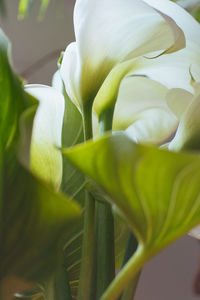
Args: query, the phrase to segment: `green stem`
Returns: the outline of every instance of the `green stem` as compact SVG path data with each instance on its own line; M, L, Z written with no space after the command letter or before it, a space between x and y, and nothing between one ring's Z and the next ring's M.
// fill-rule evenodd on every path
M68 275L66 268L63 261L63 263L60 268L56 274L54 282L55 296L55 300L72 300L71 292Z
M96 204L96 212L97 232L96 236L97 240L97 285L97 299L99 299L110 283L114 279L115 273L114 238L114 221L110 204L97 201Z
M122 267L126 266L125 265L135 252L137 250L138 244L137 240L133 234L132 232L131 232L128 239L127 246L125 253L123 262ZM138 272L138 273L131 281L128 285L123 294L120 298L119 300L133 300L136 290L140 275L141 272Z
M95 202L93 198L87 190L85 193L85 202L84 225L84 230L82 246L81 268L80 273L80 280L78 292L78 300L92 300L92 296L91 293L93 285L93 279L94 257L95 243L94 239L95 233ZM84 131L85 141L92 138L92 106L90 102L83 107L83 115Z
M112 129L113 115L114 111L114 107L111 107L105 111L102 112L99 118L99 132L100 136L104 134L107 131L111 131Z
M115 264L114 241L114 220L111 205L107 203L96 201L96 237L97 259L97 275L96 279L97 299L100 298L115 276ZM107 131L112 130L112 123L113 109L110 109L102 114L100 121L100 135L103 135Z
M93 134L92 129L92 104L89 102L87 103L83 106L83 117L84 133L84 137L85 141L86 141L92 138Z
M144 254L143 247L140 246L132 257L124 267L113 281L100 299L101 300L116 300L120 295L130 281L137 275L144 263L145 258Z
M133 300L135 295L137 286L140 276L141 272L138 272L131 282L129 283L123 294L122 299L123 300Z

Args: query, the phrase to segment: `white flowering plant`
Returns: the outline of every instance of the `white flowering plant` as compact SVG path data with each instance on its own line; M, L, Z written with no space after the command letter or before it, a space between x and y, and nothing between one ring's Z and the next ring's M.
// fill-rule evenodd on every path
M0 217L1 224L0 231L0 291L1 299L7 299L8 284L13 277L23 282L20 293L12 292L15 299L50 300L133 300L141 271L146 262L175 240L188 232L198 239L200 219L200 119L200 24L185 10L170 0L76 0L74 12L75 41L68 46L59 59L58 69L53 77L52 86L33 84L25 85L12 69L10 61L10 44L4 33L0 31Z

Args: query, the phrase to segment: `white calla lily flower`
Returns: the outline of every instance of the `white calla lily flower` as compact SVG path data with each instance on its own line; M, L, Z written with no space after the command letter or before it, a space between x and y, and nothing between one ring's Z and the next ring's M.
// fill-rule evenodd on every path
M61 66L61 74L64 81L67 93L74 102L81 107L86 103L91 102L96 98L95 102L97 112L102 110L110 102L115 102L121 80L134 69L137 69L137 58L153 52L166 53L170 53L185 47L185 38L183 32L176 23L176 19L166 14L170 1L166 0L158 0L163 2L163 9L155 9L152 4L155 0L146 2L141 0L77 0L74 13L74 24L76 41L68 46L65 52ZM183 15L186 19L190 17L184 10L173 3L174 10L179 14Z
M64 113L64 99L63 95L53 88L48 86L34 84L32 85L28 85L25 87L26 93L27 92L39 100L39 104L34 121L33 126L32 138L31 142L30 165L31 170L39 177L50 184L55 188L58 189L61 183L62 177L62 156L58 148L62 147L61 146L61 138L62 128Z
M122 82L114 113L113 126L113 130L125 130L129 137L138 143L152 144L157 145L162 145L168 142L168 149L172 151L179 151L183 149L188 150L200 149L200 121L199 117L200 113L200 84L197 83L193 84L195 90L194 94L182 89L169 89L157 82L147 78L141 77L130 77L124 79Z

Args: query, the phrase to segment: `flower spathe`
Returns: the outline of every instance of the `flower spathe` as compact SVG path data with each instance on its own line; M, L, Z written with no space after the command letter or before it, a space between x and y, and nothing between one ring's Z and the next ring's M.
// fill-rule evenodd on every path
M116 95L122 78L133 69L135 63L135 59L142 56L155 51L164 52L172 52L180 49L185 46L184 34L171 17L165 15L165 9L158 11L148 4L141 0L104 0L100 1L96 0L77 0L74 13L74 25L76 41L68 46L64 55L61 67L61 75L64 81L67 93L70 97L77 105L81 106L90 101L94 100L103 84L106 89L99 97L102 106L111 101L115 101ZM99 101L96 101L97 111L99 108ZM182 9L176 6L178 14ZM167 11L168 1L164 1Z
M53 88L48 86L35 84L25 86L26 93L27 92L39 100L39 104L34 121L33 125L33 129L30 152L30 167L33 172L39 177L43 180L47 182L51 185L56 189L58 189L61 183L62 177L62 156L59 149L57 149L61 147L61 142L62 128L64 113L64 107L65 107L63 95Z

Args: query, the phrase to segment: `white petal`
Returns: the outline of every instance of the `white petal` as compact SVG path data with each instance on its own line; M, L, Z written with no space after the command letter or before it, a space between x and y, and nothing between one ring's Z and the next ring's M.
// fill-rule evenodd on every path
M200 81L200 47L194 43L188 42L186 48L175 53L164 55L154 59L140 58L135 62L134 69L132 73L135 74L148 76L148 77L161 83L170 89L174 88L178 88L185 89L190 92L194 93L194 89L191 84L191 76L190 71L196 81Z
M26 85L26 91L35 97L39 100L39 106L34 120L31 147L31 168L34 173L42 179L46 181L56 188L58 188L61 182L62 176L62 156L58 148L61 147L61 143L62 125L64 113L64 97L58 91L51 87L40 85Z
M192 101L193 99L193 95L185 90L181 89L173 89L169 91L166 98L167 99L167 103L169 107L172 111L177 117L179 119L181 118L185 111Z
M180 30L170 18L164 17L151 7L140 0L84 0L77 0L75 7L74 22L77 48L75 68L73 68L74 75L72 77L75 82L76 96L81 98L79 102L83 102L93 100L102 83L110 71L117 63L154 51L162 50L164 51L172 46L181 33ZM64 70L65 74L71 71Z
M132 58L150 52L165 49L172 45L175 39L172 30L174 25L168 23L153 9L140 0L100 0L77 0L76 2L74 18L74 24L77 44L78 44L79 53L82 58L88 59L96 64L107 59L118 62L124 60L132 52ZM161 11L165 14L165 8Z
M52 87L56 89L56 90L62 94L63 94L63 90L64 84L63 86L63 81L60 74L60 70L57 70L54 74L52 78Z
M78 59L76 42L75 44L75 42L67 46L67 47L64 54L60 69L60 74L63 81L64 82L66 91L71 100L78 106L80 106L80 95L79 91L80 77L80 67Z
M142 112L139 117L137 121L130 126L125 130L126 134L137 143L151 144L155 144L159 145L167 142L167 140L171 138L175 131L177 127L177 120L175 116L164 109L158 108L154 108L152 109L148 109Z
M200 113L200 94L197 94L194 98L193 96L193 101L188 106L181 118L175 137L169 145L169 150L178 151L182 149L196 150L200 148L200 117L199 119Z
M146 3L150 5L156 9L164 13L175 21L178 26L183 30L185 37L186 35L186 40L188 39L197 43L200 45L200 39L199 41L200 33L200 26L199 24L189 13L179 6L171 1L167 0L142 0Z
M160 82L165 85L169 88L182 88L187 90L190 92L194 92L194 90L190 83L191 79L190 71L196 81L200 81L200 24L189 14L185 10L178 6L174 3L168 0L143 0L147 3L151 5L157 9L162 11L165 10L165 14L174 19L179 27L183 30L186 37L186 48L178 52L166 55L163 55L155 59L146 59L144 58L137 61L135 68L134 73L139 74L144 74L149 77Z
M129 126L135 121L139 118L141 112L148 109L157 108L163 108L167 110L168 107L166 101L166 96L168 92L168 89L162 85L154 81L147 78L141 77L126 77L122 82L116 104L114 113L113 128L114 130L118 130L125 129Z

